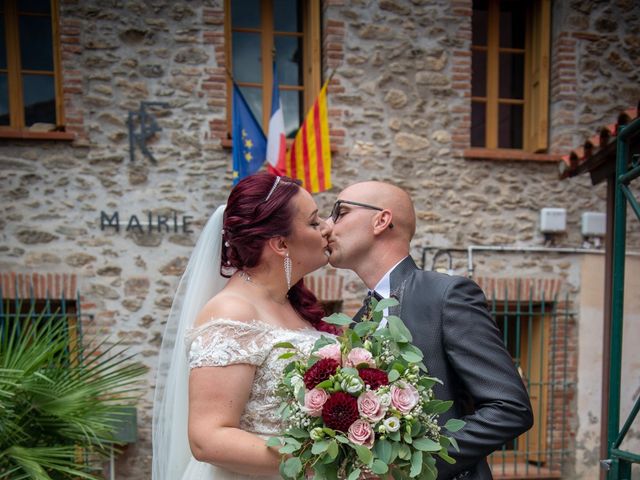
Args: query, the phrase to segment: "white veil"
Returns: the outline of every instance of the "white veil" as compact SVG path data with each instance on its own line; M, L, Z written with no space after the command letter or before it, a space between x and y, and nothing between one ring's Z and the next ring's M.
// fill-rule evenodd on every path
M153 430L152 439L153 445L152 476L153 480L175 480L181 478L191 456L187 433L188 409L188 380L189 372L185 342L185 333L192 325L197 315L209 299L217 293L225 286L227 279L220 275L222 232L224 204L211 216L199 238L178 287L167 322L159 355L159 361L153 410Z

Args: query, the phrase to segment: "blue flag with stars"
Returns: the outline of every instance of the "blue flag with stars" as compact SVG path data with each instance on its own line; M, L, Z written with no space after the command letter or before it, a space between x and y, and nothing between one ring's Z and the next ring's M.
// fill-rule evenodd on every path
M232 111L232 145L233 167L233 186L243 178L258 171L265 161L267 144L265 135L260 125L255 118L241 92L234 81L233 88Z

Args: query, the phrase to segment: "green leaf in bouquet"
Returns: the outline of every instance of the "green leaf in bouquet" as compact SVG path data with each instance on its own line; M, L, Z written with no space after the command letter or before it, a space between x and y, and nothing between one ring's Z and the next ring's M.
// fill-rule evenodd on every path
M295 349L295 347L292 343L288 342L278 342L272 347L275 348L280 348Z
M390 315L387 319L390 332L392 336L397 342L402 343L412 342L412 336L410 332L398 316Z
M282 354L277 358L280 359L288 359L296 355L296 352L287 352Z
M436 461L433 457L430 456L424 459L422 473L419 478L421 480L436 480L437 476L437 469L435 465Z
M400 373L399 371L394 368L390 370L388 374L388 378L389 382L393 382L399 379L401 374Z
M456 419L454 419L453 418L448 420L444 426L449 432L456 432L460 430L467 423L462 420Z
M407 473L403 470L396 468L392 468L391 472L394 479L395 480L407 480L410 478Z
M367 447L360 445L352 444L355 450L360 461L366 465L370 464L373 458L373 454Z
M302 471L302 463L300 459L296 457L292 457L287 459L283 464L282 462L280 469L281 473L285 478L289 478L293 479L297 477Z
M328 389L334 386L334 384L333 380L329 379L328 380L324 380L324 381L317 384L315 388L322 389Z
M442 446L437 442L429 438L423 437L424 438L416 439L413 442L414 449L415 448L422 451L431 452L437 452L441 450Z
M403 439L405 443L410 444L413 442L413 437L412 439L411 430L409 426L408 431L403 432Z
M342 435L336 435L335 438L338 442L345 444L351 443L350 442L347 437L346 437Z
M413 345L409 344L403 344L400 349L402 357L406 360L411 363L417 363L423 360L423 354L418 348Z
M421 450L416 450L412 452L411 460L410 477L414 478L419 475L422 471L423 463L423 454Z
M399 442L401 439L401 435L399 431L395 431L397 432L392 432L388 434L388 437L392 440L396 442Z
M302 439L309 438L309 432L303 429L301 429L296 427L292 427L288 429L286 433L291 436L295 438Z
M398 448L398 458L402 459L403 460L410 460L411 458L411 450L409 446L401 443Z
M336 435L336 431L332 429L327 427L323 427L322 429L324 433L331 437L335 437Z
M447 438L450 443L458 453L460 450L456 440L452 437L441 437L441 439L443 438Z
M456 463L455 459L454 459L450 456L449 456L445 450L440 450L442 451L438 452L438 456L444 460L446 462L450 464L452 464Z
M326 316L323 320L328 323L335 325L342 326L349 325L353 322L352 318L342 313L335 313L327 317Z
M356 334L361 338L374 331L378 324L368 321L360 322L355 325L353 329Z
M374 474L381 475L387 473L389 469L387 464L379 459L375 459L371 465L371 469Z
M399 305L399 303L397 299L393 298L383 298L377 303L373 310L374 312L377 311L383 312L385 309Z
M425 403L423 407L423 411L427 414L440 414L446 412L452 406L453 402L451 401L432 400Z
M346 375L350 375L356 377L360 376L359 375L359 373L357 369L355 368L348 367L344 367L340 370L342 374Z
M328 345L335 344L336 340L332 338L329 338L323 335L315 342L311 352L315 352L321 348Z
M281 447L278 451L282 454L291 454L298 450L299 448L292 444L288 444L286 445Z
M391 443L390 441L391 447L391 453L389 461L386 463L391 464L393 464L398 457L399 447L399 443L395 442Z
M423 376L417 381L418 385L424 387L422 388L428 389L432 388L437 382L438 380L434 378L425 376Z
M314 443L311 450L312 454L317 455L326 452L329 447L329 441L327 440L321 440L314 442Z
M335 460L339 453L339 449L337 441L333 439L329 441L329 445L327 449L327 453L329 457L333 460Z
M314 479L322 480L325 479L338 479L338 465L332 461L330 463L317 463L313 466L315 474Z
M348 480L356 480L359 478L361 471L361 469L360 468L356 468L350 473L347 479Z
M376 442L373 448L373 450L376 456L377 457L386 464L388 464L391 462L392 446L390 442L384 439L381 439Z
M267 440L266 445L266 446L271 447L278 447L282 445L282 441L280 437L271 437Z

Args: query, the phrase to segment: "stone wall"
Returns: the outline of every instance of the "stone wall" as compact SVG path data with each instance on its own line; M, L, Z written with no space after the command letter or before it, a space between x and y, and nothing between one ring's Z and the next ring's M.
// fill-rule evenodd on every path
M76 274L86 315L85 333L121 340L149 370L147 390L138 410L139 442L127 448L117 463L120 478L149 478L151 408L157 351L173 293L199 231L213 209L225 200L231 181L231 151L222 145L227 133L223 0L179 2L165 0L113 2L60 0L65 109L70 131L77 133L75 142L1 140L0 172L5 213L1 220L0 271ZM545 240L537 230L541 207L565 207L568 212L568 234L557 239L555 245L581 247L580 214L585 211L604 211L604 187L593 188L586 176L559 181L555 162L467 160L462 152L469 145L471 65L471 0L356 0L323 2L323 72L338 67L329 92L332 142L334 146L333 191L316 195L321 211L328 212L338 190L355 181L373 179L393 181L409 191L416 202L419 223L412 254L420 262L424 247L451 248L455 273L466 274L468 245L542 246ZM638 39L640 7L635 1L554 2L550 133L552 153L566 153L640 98ZM476 253L476 274L486 276L549 277L565 279L568 292L579 293L579 255ZM137 149L135 162L129 161L128 112L138 110L141 100L166 102L168 107L154 110L161 130L148 145L158 163L153 165ZM148 215L191 217L192 233L125 230L133 214L145 224ZM345 272L345 311L355 311L362 293L362 283L350 272ZM120 232L100 226L101 210L111 216L118 210L123 225ZM638 227L630 227L634 249L640 246ZM427 269L434 252L428 251Z

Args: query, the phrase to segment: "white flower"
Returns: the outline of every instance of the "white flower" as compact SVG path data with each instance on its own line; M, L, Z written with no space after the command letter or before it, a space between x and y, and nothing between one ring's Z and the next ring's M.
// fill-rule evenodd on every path
M351 394L357 393L363 390L365 385L361 378L353 376L348 376L342 380L341 385L342 390Z
M395 432L399 430L400 426L400 421L397 417L393 416L388 418L383 421L383 424L387 431L391 432Z
M323 439L325 435L323 429L320 427L314 427L310 432L310 438L315 441L317 441Z
M377 393L378 396L381 404L385 407L389 407L391 404L391 396L389 392L385 392L383 393Z

